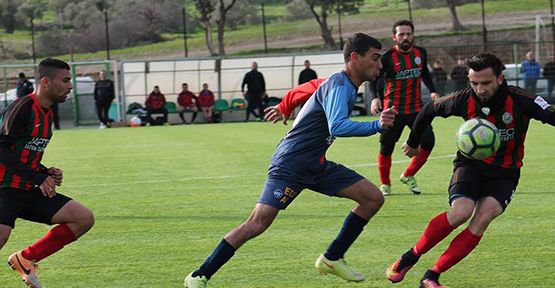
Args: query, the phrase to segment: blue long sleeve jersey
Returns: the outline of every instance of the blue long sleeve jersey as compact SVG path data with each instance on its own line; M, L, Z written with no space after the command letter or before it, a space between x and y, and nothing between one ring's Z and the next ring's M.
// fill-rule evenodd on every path
M338 137L369 136L382 131L379 121L365 122L355 122L348 118L354 107L357 93L357 88L348 77L344 70L334 74L318 88L305 104L299 113L291 129L278 145L271 159L271 166L276 166L304 174L311 174L321 172L326 161L325 154L337 136Z

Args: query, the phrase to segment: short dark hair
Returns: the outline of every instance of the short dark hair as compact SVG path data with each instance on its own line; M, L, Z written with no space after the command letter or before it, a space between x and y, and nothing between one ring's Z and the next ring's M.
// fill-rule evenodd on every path
M470 69L476 71L480 71L491 67L496 76L499 76L505 68L504 64L502 62L499 58L492 54L488 53L482 53L472 57L466 61L466 66Z
M186 82L182 83L182 86L187 85L188 87L188 83L184 83Z
M350 56L352 52L356 52L360 55L364 56L370 48L374 48L379 50L383 49L381 43L375 38L363 33L353 33L348 39L344 46L343 52L345 63L349 62Z
M64 61L58 59L52 58L46 58L40 62L36 69L36 73L35 77L38 84L43 77L53 78L58 72L58 70L70 70L69 64Z
M19 78L26 78L26 75L22 72L21 71L18 75Z
M393 34L396 34L396 28L400 26L410 26L413 33L414 31L414 26L412 22L408 20L399 20L393 24L392 31Z

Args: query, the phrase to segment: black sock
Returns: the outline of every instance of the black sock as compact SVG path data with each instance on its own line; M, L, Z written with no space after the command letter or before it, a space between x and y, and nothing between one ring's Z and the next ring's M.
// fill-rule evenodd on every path
M427 270L424 275L422 279L422 280L427 279L433 280L437 282L439 281L439 279L440 273L436 272L432 270Z
M401 256L401 260L396 270L398 272L409 266L413 265L417 263L420 257L413 254L412 249L413 248L411 248Z
M197 116L197 112L193 112L191 123L193 123L195 120Z
M231 259L234 254L236 249L231 246L224 238L222 240L212 253L206 260L198 270L194 271L192 275L193 277L200 276L204 276L209 280L225 263Z
M368 220L364 219L351 211L344 221L343 226L336 238L330 245L324 255L327 259L335 261L343 257L345 253L354 242L363 230L365 225L368 223Z

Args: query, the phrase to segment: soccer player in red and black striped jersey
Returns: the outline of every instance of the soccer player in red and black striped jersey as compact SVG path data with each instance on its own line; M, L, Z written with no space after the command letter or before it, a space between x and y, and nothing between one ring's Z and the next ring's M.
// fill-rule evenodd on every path
M416 244L391 265L386 272L388 279L394 283L403 280L406 272L417 262L420 257L448 236L454 229L471 219L469 225L453 239L447 250L443 253L432 268L425 273L420 287L431 288L446 287L440 285L438 281L439 276L467 256L478 244L489 224L497 217L502 214L511 201L519 180L524 154L524 143L530 120L535 119L555 127L555 109L539 96L530 97L522 88L507 85L502 72L504 67L501 61L494 55L485 53L473 57L466 62L469 72L470 87L455 92L449 96L427 104L418 115L408 140L403 146L404 153L409 157L418 153L418 148L425 130L436 116L446 117L459 116L466 120L477 117L485 119L493 123L501 134L501 146L495 154L483 160L474 160L464 157L459 151L454 162L454 169L449 188L450 209L433 218Z
M396 44L382 56L383 71L380 77L370 85L374 97L371 104L371 112L377 116L382 110L393 106L397 108L398 114L393 127L381 134L380 139L380 151L378 157L378 167L381 183L380 189L384 195L391 194L390 172L392 161L392 155L396 143L399 139L405 126L411 127L417 114L421 109L423 104L421 94L421 81L430 90L432 101L440 97L436 92L432 79L427 67L427 51L423 48L414 45L414 25L409 20L399 20L393 26L391 38ZM414 194L420 194L421 190L414 177L427 160L435 143L432 127L430 125L423 135L421 153L412 159L409 165L400 178L401 182L407 185Z
M36 275L36 266L39 261L58 251L87 232L94 225L94 216L89 209L70 198L56 192L56 188L62 184L63 171L55 167L47 168L41 164L42 157L52 135L53 113L50 107L55 103L63 103L72 88L69 65L61 60L46 58L38 65L36 73L37 87L35 92L17 99L4 110L0 119L0 249L6 243L14 226L17 218L56 226L38 241L24 249L11 255L8 260L8 264L19 273L24 282L30 287L42 287Z

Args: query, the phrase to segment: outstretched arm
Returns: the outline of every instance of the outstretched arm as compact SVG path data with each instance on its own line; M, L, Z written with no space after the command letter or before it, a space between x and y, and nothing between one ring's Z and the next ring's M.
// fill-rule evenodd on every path
M333 87L328 96L323 99L322 106L326 115L330 135L335 137L369 136L378 132L382 132L384 128L392 125L396 112L394 109L389 109L383 112L380 120L377 120L369 122L359 122L353 121L348 118L348 98L349 93L344 86Z

